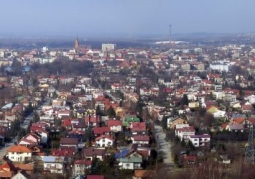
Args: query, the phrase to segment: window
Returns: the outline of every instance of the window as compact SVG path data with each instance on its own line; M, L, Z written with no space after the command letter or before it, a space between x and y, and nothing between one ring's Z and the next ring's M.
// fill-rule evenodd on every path
M129 167L131 165L128 163L127 162L126 167Z
M105 140L105 139L103 139L102 141L104 144Z

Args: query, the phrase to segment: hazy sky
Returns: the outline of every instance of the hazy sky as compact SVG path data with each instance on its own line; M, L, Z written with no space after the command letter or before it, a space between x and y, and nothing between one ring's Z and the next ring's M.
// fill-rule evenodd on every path
M232 33L255 32L255 9L255 0L35 0L0 0L0 36L49 36L56 35L89 37L119 35L130 37L140 35L168 35L169 31L169 24L172 24L172 34L183 33L205 32L212 33Z

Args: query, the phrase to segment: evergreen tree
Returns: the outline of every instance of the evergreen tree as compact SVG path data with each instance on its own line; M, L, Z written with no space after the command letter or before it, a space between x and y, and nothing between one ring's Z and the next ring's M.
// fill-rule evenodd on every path
M110 118L115 117L116 117L116 115L115 111L111 105L110 108L107 110L107 114Z

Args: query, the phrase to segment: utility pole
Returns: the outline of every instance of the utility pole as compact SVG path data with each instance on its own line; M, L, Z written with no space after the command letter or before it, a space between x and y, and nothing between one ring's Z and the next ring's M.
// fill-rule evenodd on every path
M255 162L255 142L254 144L255 135L254 128L255 130L255 125L252 125L249 130L251 131L249 131L248 142L245 151L245 162L250 163L252 163L254 166Z

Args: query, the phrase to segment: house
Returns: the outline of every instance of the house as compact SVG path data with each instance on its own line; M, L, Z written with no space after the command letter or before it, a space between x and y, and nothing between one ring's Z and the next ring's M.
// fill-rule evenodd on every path
M87 175L87 179L103 179L106 178L102 175Z
M190 127L186 127L180 128L175 130L175 135L179 137L181 140L186 139L188 139L188 136L193 135L195 135L195 130L193 126L188 126Z
M188 106L190 109L194 109L199 108L200 105L198 101L193 101L189 102Z
M74 176L80 175L84 175L86 174L86 170L87 170L91 169L92 161L90 160L76 160L74 163Z
M21 145L25 146L29 147L27 146L38 145L36 144L40 143L40 137L35 134L31 133L28 134L21 138L21 139L18 144Z
M120 169L128 169L132 170L136 169L140 169L142 168L141 165L143 161L142 157L138 156L133 156L131 157L119 158L118 160Z
M102 127L94 127L93 132L95 136L108 135L109 135L111 131L110 128L111 127L107 127L106 126Z
M112 133L113 132L121 132L122 130L122 121L118 120L111 119L106 121L107 127L109 127Z
M242 111L247 113L252 111L253 110L253 106L249 103L248 102L244 104L243 103L241 110L242 108Z
M219 109L218 107L214 106L210 106L208 107L207 108L207 112L211 114L216 118L220 118L225 117L226 112Z
M131 132L133 135L142 134L146 134L146 126L145 122L131 122L130 126L131 130Z
M87 127L86 124L80 122L78 123L73 124L73 130L76 130L85 131Z
M228 124L225 129L225 130L237 132L238 131L243 132L244 128L243 124Z
M61 138L60 141L60 146L75 147L76 150L78 150L78 146L79 142L77 138Z
M246 122L245 126L248 128L253 128L253 127L255 124L255 118L249 118L244 122Z
M140 122L140 119L138 117L134 116L125 116L125 117L124 121L122 125L126 127L129 127L130 123L133 122Z
M85 124L88 126L97 126L97 125L100 121L98 116L94 115L88 115L90 116L85 116L85 120L84 118L85 122Z
M101 135L103 136L98 137L95 139L96 145L96 146L101 147L108 147L113 145L114 141L114 139L109 136L105 135Z
M24 146L18 145L13 145L15 146L11 146L7 151L7 155L6 156L12 161L16 162L20 162L31 161L32 157L32 151L28 148Z
M72 158L75 154L76 150L75 147L61 147L58 149L52 149L51 151L51 155L54 156L64 156L62 157Z
M15 172L16 174L17 170L14 165L10 162L5 162L4 164L0 165L0 178L11 178L14 174Z
M134 174L133 179L141 179L145 178L148 179L152 178L151 179L155 178L156 174L156 171L154 170L134 170Z
M92 147L88 148L84 148L84 156L87 161L88 159L92 161L94 159L92 158L97 158L102 161L104 159L105 155L105 149L99 149Z
M181 118L173 118L169 117L171 118L167 118L167 126L171 129L175 129L176 127L176 125L183 124L187 123L185 122L187 121Z
M51 173L56 173L63 174L64 172L65 167L64 166L65 161L65 157L57 156L43 156L42 160L43 162L43 167L44 171L49 171Z
M16 173L13 177L12 175L11 179L30 179L30 177L26 172L22 171L18 171L18 173Z
M29 130L35 134L40 137L40 142L38 143L43 144L47 144L48 140L48 135L50 134L46 131L42 129L29 128L31 129Z
M35 167L33 162L31 163L24 163L26 164L22 163L13 163L15 167L17 170L18 171L24 171L22 172L30 175L32 175L34 171L34 169Z
M185 165L195 164L197 161L197 156L192 155L188 155L184 154L181 158L182 163Z
M192 135L188 136L189 141L193 144L194 147L199 147L207 145L205 144L210 144L210 135L206 134L202 134L204 135Z
M143 135L133 135L131 138L133 144L149 144L150 140L149 136Z

